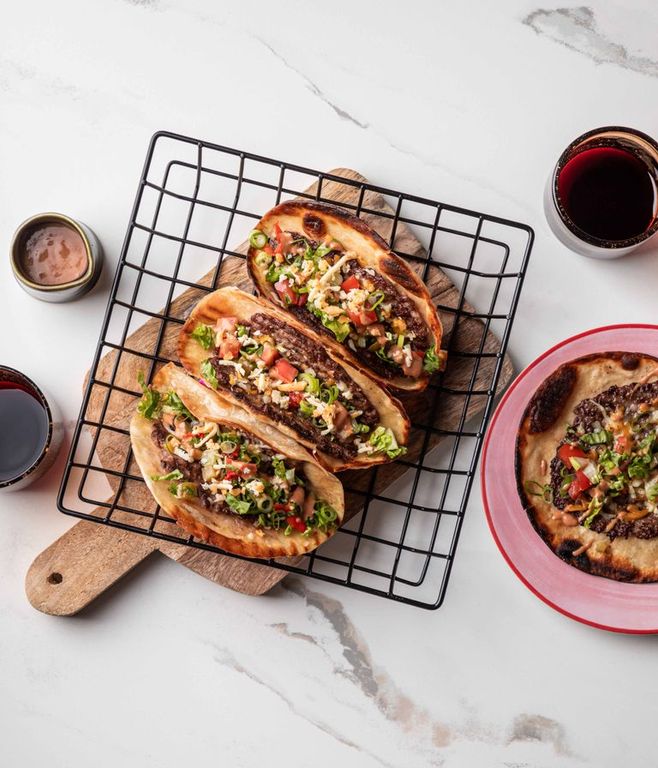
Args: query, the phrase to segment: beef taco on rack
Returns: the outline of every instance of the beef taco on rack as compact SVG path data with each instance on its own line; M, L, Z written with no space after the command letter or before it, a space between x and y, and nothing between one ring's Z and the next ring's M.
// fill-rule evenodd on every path
M323 338L315 335L294 318L265 301L233 288L222 288L208 295L195 307L182 329L179 339L179 358L186 369L233 403L249 410L253 417L273 425L311 450L323 465L335 471L387 462L404 454L409 430L409 421L401 405L366 374L343 360Z
M546 380L533 397L526 411L518 433L516 464L519 493L534 526L554 552L571 565L593 574L630 582L658 581L658 359L642 354L611 352L584 357L563 365Z
M281 306L301 322L326 335L352 364L364 367L384 385L402 390L419 390L425 388L432 373L445 367L446 354L441 348L442 326L426 286L414 272L387 245L383 239L358 218L337 207L313 202L291 201L280 204L265 215L250 236L248 268L259 293Z
M258 558L298 555L314 549L336 531L344 515L343 489L339 481L319 465L309 453L292 439L240 408L224 400L174 365L170 363L158 372L151 387L147 387L129 426L132 448L144 478L157 503L188 533L232 553Z

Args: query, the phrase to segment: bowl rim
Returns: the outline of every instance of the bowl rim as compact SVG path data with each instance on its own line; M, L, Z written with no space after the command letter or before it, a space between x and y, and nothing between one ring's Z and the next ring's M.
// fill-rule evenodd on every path
M91 242L85 230L81 224L67 215L51 211L33 215L21 223L17 228L12 237L10 249L10 258L12 270L16 279L25 286L34 291L49 293L64 291L86 284L93 276L96 265ZM32 281L26 276L21 268L18 250L21 238L27 229L39 222L58 221L71 227L82 237L87 257L87 269L83 275L75 280L55 285L45 285Z

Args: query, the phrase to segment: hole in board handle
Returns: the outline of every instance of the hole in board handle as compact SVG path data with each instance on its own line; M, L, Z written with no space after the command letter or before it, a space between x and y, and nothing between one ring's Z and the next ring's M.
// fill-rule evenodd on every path
M52 572L47 578L48 583L55 585L60 584L63 580L63 576L58 572Z

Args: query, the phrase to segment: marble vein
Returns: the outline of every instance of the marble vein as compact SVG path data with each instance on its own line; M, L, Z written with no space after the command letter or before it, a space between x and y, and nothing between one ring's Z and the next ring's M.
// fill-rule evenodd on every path
M256 35L249 35L268 50L282 65L302 80L308 90L332 109L339 117L363 130L368 130L393 150L423 165L435 168L487 190L494 192L498 197L506 199L529 213L532 209L528 204L492 185L483 179L461 174L448 165L425 153L416 152L412 149L403 147L393 141L381 131L376 129L371 123L360 121L330 99L318 86L266 41Z
M362 749L359 745L344 736L326 724L318 720L311 718L297 707L292 699L284 694L281 690L273 687L252 671L243 666L228 649L216 647L217 654L214 658L217 662L246 677L253 682L269 691L282 701L293 714L301 718L340 743L372 758L380 765L386 768L396 768L391 764L383 761L375 755Z
M397 724L401 731L412 737L415 750L428 760L428 765L440 766L445 762L438 752L466 741L504 748L519 742L537 742L551 748L557 757L576 758L567 744L565 729L557 720L538 714L524 713L514 717L507 739L480 721L476 713L472 711L460 727L449 726L432 717L429 712L416 704L404 693L386 671L374 668L368 647L338 600L310 589L300 580L288 579L280 587L301 597L311 609L319 611L336 633L345 659L348 663L348 669L335 671L354 683L388 721Z
M294 73L303 80L308 90L327 105L342 119L352 123L361 129L365 129L369 128L369 124L360 121L327 97L321 89L308 77L294 66L283 56L267 42L258 36L253 37L270 51L286 68Z
M589 58L598 64L611 64L652 77L658 77L658 60L633 54L624 46L611 40L598 27L596 17L592 9L586 6L570 8L537 9L523 19L523 24L531 28L539 35L544 35L556 42Z

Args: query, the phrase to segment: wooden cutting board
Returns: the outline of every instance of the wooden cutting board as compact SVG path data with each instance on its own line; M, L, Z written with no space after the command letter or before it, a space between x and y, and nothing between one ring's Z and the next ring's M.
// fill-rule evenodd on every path
M42 612L57 615L74 615L156 550L220 585L251 595L263 594L285 577L286 571L87 521L80 521L36 558L26 576L26 593L32 605ZM106 474L118 507L111 519L148 529L156 506L143 481L121 479L129 452L128 436L103 429L98 437L96 453L103 468L120 474ZM94 383L85 418L126 430L137 400L129 394ZM497 352L500 343L490 331L483 339L484 327L479 318L461 317L457 337L451 339L455 314L439 310L444 328L443 346L463 352ZM129 336L124 348L175 360L179 324L167 323L161 335L161 321L154 317ZM94 380L109 381L116 365L115 387L134 390L138 371L146 369L149 361L135 353L111 351L101 359ZM470 382L475 358L452 355L444 377L444 386L456 389L488 389L496 358L482 358L475 381ZM226 256L218 276L209 271L198 283L204 286L234 285L252 291L243 258ZM392 233L392 220L376 214L394 212L380 194L367 191L361 204L372 212L361 217L387 241ZM443 271L433 265L426 279L432 298L439 307L457 307L460 293ZM372 470L349 471L339 475L346 488L346 520L356 515L361 509L361 496L348 490L365 491L372 481ZM457 429L463 406L460 399L444 398L433 417L434 427ZM359 187L324 180L321 197L335 202L357 204L360 194ZM404 223L397 224L393 249L410 255L425 256L424 247ZM402 397L413 423L426 423L431 409L431 394L427 392ZM167 315L184 319L205 292L191 287L172 302ZM395 462L377 474L372 491L379 494L409 468ZM425 430L411 429L408 458L416 459L421 451ZM472 397L467 417L474 417L485 407L485 395ZM499 391L509 383L513 370L510 360L505 358L499 383ZM173 523L157 520L157 531L177 536L185 535ZM329 173L366 183L366 179L355 171L341 168ZM140 475L133 458L126 467L129 474ZM120 510L121 506L145 511L144 517ZM99 507L91 513L103 518L107 510ZM440 435L432 435L428 449L440 441ZM244 242L236 251L246 255L248 245ZM306 192L315 196L318 187L315 183ZM410 265L420 273L423 265L410 261ZM465 311L474 311L466 302Z

